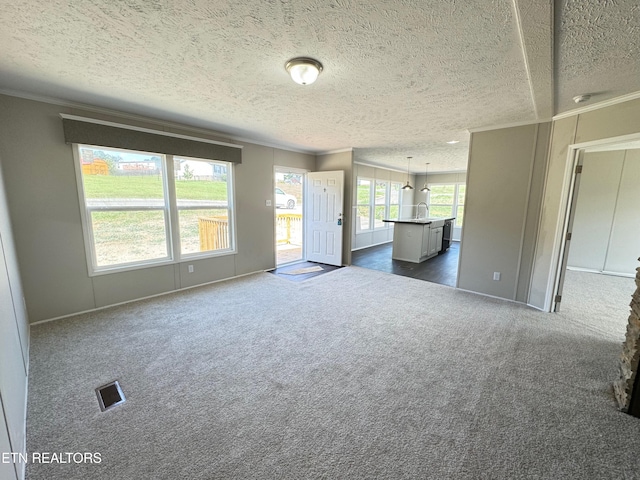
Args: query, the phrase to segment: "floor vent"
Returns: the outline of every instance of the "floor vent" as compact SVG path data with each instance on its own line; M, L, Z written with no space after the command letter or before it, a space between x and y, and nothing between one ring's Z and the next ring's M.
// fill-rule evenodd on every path
M103 386L96 389L96 392L101 410L101 411L105 411L125 402L125 398L118 381L115 381L111 383Z

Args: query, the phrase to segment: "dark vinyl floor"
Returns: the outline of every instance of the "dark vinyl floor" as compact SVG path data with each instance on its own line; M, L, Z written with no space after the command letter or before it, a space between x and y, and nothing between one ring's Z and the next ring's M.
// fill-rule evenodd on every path
M352 264L358 266L428 281L454 287L456 286L460 242L452 242L450 248L445 252L435 257L418 264L409 262L392 259L392 243L383 244L352 252Z
M313 262L305 261L293 263L278 267L270 272L281 278L284 278L293 282L300 282L334 270L341 267ZM311 267L316 267L317 265L323 269L318 271L292 275L287 273L300 269Z

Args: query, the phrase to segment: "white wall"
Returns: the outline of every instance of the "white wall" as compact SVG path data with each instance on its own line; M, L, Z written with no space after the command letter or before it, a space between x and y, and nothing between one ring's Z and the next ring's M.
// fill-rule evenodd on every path
M22 289L15 252L9 215L5 197L5 191L2 172L2 163L0 163L0 418L0 455L4 452L25 453L26 392L28 367L29 330L27 317L23 302ZM4 479L23 478L24 464L0 464L0 478Z
M634 276L640 254L640 178L640 150L619 150L613 151L585 153L581 175L567 267Z

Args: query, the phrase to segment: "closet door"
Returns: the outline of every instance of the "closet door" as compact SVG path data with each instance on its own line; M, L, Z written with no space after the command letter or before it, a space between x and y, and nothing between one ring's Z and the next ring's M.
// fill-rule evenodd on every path
M626 154L616 206L608 251L604 268L605 272L635 274L635 270L638 266L638 260L640 253L640 149L626 150Z
M575 212L568 262L567 266L596 271L603 271L605 264L620 180L624 157L624 150L614 152L606 152L588 153L584 155L584 160Z

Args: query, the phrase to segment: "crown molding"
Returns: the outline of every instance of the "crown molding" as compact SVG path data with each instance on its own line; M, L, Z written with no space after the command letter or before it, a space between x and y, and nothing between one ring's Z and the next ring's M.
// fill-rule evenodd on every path
M577 108L554 116L551 120L559 120L591 111L615 105L640 98L640 91L627 94L606 100L590 105Z
M317 152L314 154L318 156L327 155L340 153L349 152L353 152L353 147L350 147L346 148L334 150Z
M495 125L470 128L468 130L469 133L475 133L493 130L496 130L522 126L533 125L552 121L551 117L545 119L541 119L526 121L508 123Z

